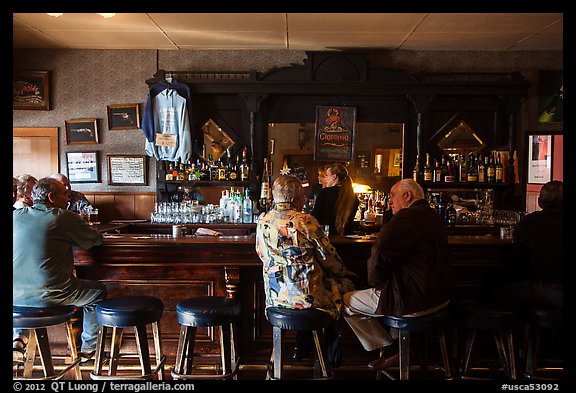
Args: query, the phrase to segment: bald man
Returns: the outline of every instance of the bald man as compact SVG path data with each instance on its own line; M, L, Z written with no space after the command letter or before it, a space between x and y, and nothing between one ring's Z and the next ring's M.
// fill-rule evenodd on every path
M72 191L69 179L63 174L56 174L49 177L57 180L65 186L69 199L68 206L67 204L66 208L80 214L84 208L91 205L89 201L83 193L76 191Z

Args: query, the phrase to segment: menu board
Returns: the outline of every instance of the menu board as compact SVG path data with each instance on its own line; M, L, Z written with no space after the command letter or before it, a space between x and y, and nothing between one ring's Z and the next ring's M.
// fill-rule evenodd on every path
M140 155L108 155L108 184L115 185L147 185L147 170L146 156Z

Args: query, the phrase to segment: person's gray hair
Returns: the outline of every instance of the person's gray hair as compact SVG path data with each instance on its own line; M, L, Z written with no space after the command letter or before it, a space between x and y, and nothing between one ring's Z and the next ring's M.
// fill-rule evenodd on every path
M49 177L45 177L38 180L32 190L32 198L34 204L41 203L45 203L50 201L48 197L49 193L58 193L59 188L62 184L57 180L53 178Z
M413 179L407 178L403 179L396 183L398 192L403 193L408 191L412 192L414 200L420 199L424 199L424 192L421 186L416 182Z
M274 182L272 188L272 195L275 203L290 202L292 198L298 195L303 192L302 182L297 177L289 175L284 175L277 178Z

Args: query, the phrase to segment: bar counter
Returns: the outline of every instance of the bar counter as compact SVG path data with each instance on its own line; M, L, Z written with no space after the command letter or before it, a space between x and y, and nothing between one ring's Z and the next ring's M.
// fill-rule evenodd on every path
M192 296L226 296L239 299L242 305L242 316L238 334L241 356L245 363L265 364L270 354L272 339L272 330L264 315L264 298L261 268L261 263L255 251L255 235L193 236L172 237L169 233L171 225L133 224L115 226L109 225L98 228L104 232L104 243L90 250L74 249L76 271L79 278L99 280L106 284L109 297L129 295L149 295L159 297L164 303L165 308L161 323L162 340L169 364L173 364L179 335L179 328L175 311L177 302ZM499 277L503 277L510 267L508 263L512 240L488 236L448 236L453 261L457 274L457 286L455 295L459 297L481 295L484 288ZM330 241L335 246L347 267L366 279L366 264L375 236L340 237L331 235ZM217 338L212 328L199 328L197 351L208 363L218 362ZM350 330L345 338L349 342L357 342Z

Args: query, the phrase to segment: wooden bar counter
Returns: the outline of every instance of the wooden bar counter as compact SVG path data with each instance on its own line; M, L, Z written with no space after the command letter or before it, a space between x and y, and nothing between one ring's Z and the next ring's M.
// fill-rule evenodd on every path
M105 239L103 244L87 251L75 248L74 253L77 274L79 278L99 280L105 283L110 297L128 295L151 295L161 298L165 307L161 325L162 338L169 365L173 365L176 351L179 332L175 309L178 301L194 296L218 295L238 298L242 305L242 316L238 334L242 363L265 364L269 358L272 342L272 330L264 315L264 296L260 261L255 251L255 235L193 236L173 237L169 234L171 226L143 223L102 227ZM507 262L512 242L488 235L484 236L450 236L449 241L454 264L457 272L457 296L476 295L496 278L504 276L509 269ZM330 238L348 268L366 278L366 264L374 238L369 236L335 237ZM197 351L202 362L215 363L219 362L217 338L212 328L199 328ZM349 329L345 328L346 334L345 341L359 350L358 356L366 356ZM247 232L254 231L254 224L231 228Z

